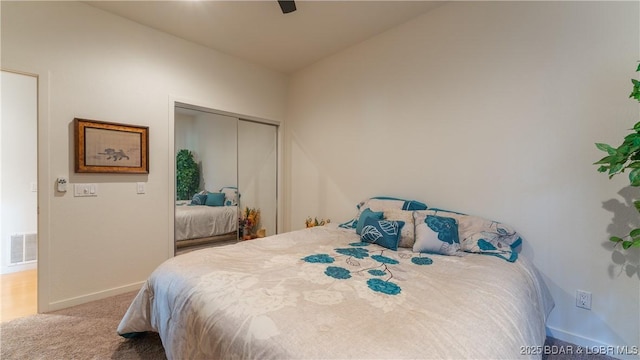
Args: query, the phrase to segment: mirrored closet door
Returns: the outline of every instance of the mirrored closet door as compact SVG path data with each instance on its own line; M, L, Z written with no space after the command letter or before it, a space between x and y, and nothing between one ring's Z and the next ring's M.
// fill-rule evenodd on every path
M220 114L204 109L184 104L176 104L174 118L175 128L176 184L175 231L176 253L178 253L228 242L235 242L238 238L238 158L237 147L238 118Z
M176 102L174 118L176 179L175 234L176 254L202 248L277 234L278 140L278 125L270 122L245 119L214 110Z
M251 214L259 214L259 223L255 225L248 221L250 229L243 228L242 238L247 239L277 234L277 162L278 156L277 135L278 127L272 124L240 119L238 126L238 175L242 216L250 219Z

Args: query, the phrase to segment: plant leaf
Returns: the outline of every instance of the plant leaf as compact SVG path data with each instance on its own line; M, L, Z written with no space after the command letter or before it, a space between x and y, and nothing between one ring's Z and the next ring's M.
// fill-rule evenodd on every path
M623 241L623 239L619 237L613 236L608 239L613 242L617 242L616 243Z
M609 172L610 177L611 177L616 174L622 170L623 170L623 164L619 163L616 163L616 164L610 167Z
M634 201L634 205L637 211L640 212L640 200L636 201Z
M623 249L627 249L633 245L633 242L631 241L623 241L622 244Z
M603 164L609 164L613 158L612 156L607 156L594 163L594 165Z
M607 144L601 143L595 143L596 147L601 150L606 152L610 155L614 155L617 153L616 149Z
M634 238L638 237L639 235L640 237L640 229L636 228L631 231L629 235Z
M633 169L629 174L629 179L632 187L633 186L640 186L640 169L636 168L637 169Z

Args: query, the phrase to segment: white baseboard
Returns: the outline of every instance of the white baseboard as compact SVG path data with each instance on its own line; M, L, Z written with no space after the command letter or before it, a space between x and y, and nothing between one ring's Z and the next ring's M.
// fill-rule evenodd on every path
M640 344L629 345L626 350L632 353L628 354L616 354L617 349L624 347L624 345L618 344L614 345L606 344L600 341L582 336L569 332L552 327L546 327L546 335L556 339L577 345L583 348L592 354L604 354L618 359L629 360L640 360L640 350L639 348Z
M59 310L93 301L133 291L139 290L144 283L143 281L119 287L71 298L49 303L48 312Z

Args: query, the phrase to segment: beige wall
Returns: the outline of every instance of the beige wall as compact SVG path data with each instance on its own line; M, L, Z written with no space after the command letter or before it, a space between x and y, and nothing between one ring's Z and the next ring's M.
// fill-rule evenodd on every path
M39 228L41 244L39 271L40 283L39 302L41 311L56 309L121 292L137 289L159 263L173 255L173 235L169 223L173 216L173 180L169 177L173 156L173 110L171 98L225 111L268 119L283 120L286 91L286 76L133 23L79 2L2 2L1 4L2 67L41 75L41 95L39 127L39 180L43 189L39 194L40 208ZM73 169L71 124L75 117L149 126L150 136L150 170L149 175L75 174ZM62 194L53 192L54 179L60 176L69 177L71 190L74 183L97 183L99 194L93 198L73 197L72 191ZM146 195L136 195L136 182L146 182Z
M534 261L547 281L557 305L547 324L553 336L585 345L637 345L640 338L640 279L637 250L625 256L611 251L606 238L629 229L610 225L625 217L638 225L638 216L619 193L637 195L637 190L628 191L626 178L609 180L591 164L604 155L595 148L594 142L618 143L638 118L638 104L628 98L639 54L639 8L637 2L450 2L420 17L319 62L292 75L289 91L285 151L287 210L285 228L302 229L305 216L331 217L334 222L347 220L355 215L357 202L376 194L421 200L432 206L461 211L502 221L515 227L525 237L524 256ZM575 291L579 289L593 292L592 311L575 308Z

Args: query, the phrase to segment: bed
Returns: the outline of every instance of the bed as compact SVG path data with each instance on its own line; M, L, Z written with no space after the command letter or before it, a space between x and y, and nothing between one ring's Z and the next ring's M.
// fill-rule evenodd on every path
M238 211L237 206L216 206L181 204L177 204L175 212L175 234L176 246L178 249L190 246L199 245L222 240L227 240L228 238L237 239L238 217Z
M485 254L461 253L454 256L415 252L410 248L392 249L365 241L351 226L341 228L334 225L309 228L227 246L195 251L167 260L152 273L130 305L117 330L123 337L133 337L146 332L158 332L169 359L256 359L405 358L535 358L525 349L545 344L545 320L553 306L553 300L533 265L523 257L513 261Z
M203 190L193 195L192 200L177 200L175 208L175 230L176 254L187 252L214 244L224 244L238 240L238 200L240 196L236 187L232 186L226 186L215 192Z

